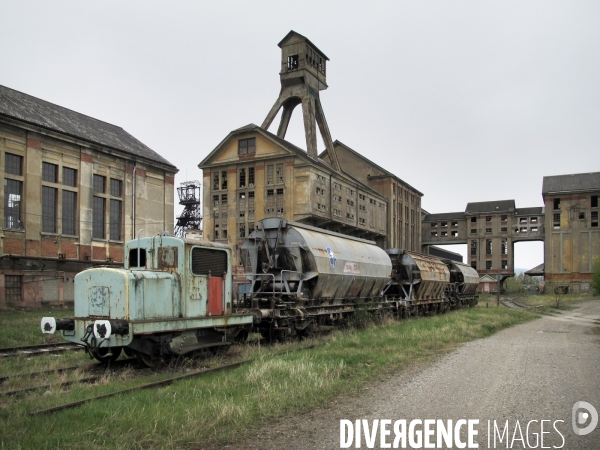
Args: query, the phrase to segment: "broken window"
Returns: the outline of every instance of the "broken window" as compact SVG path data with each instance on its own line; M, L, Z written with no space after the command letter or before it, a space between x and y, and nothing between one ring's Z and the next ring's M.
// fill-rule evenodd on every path
M537 223L538 221L538 217L531 217L530 220L531 223Z
M469 253L473 256L477 255L477 242L476 240L472 240L471 243L471 253Z
M538 227L532 227L531 226L530 231L535 232L539 231L538 230Z
M447 224L447 222L441 222L441 227L445 227L449 226Z
M591 227L598 227L598 211L592 211L591 214Z
M441 231L441 236L445 237L449 234L448 233L447 231L443 231L442 233Z
M491 270L492 268L492 261L486 261L486 270Z
M561 214L559 213L554 213L553 216L553 228L555 229L559 229L560 227L560 218Z
M256 147L255 142L255 138L251 138L249 139L242 139L238 141L238 155L241 156L255 154Z
M488 233L492 233L492 228L486 228L486 231L484 232Z
M472 260L470 265L471 265L472 268L476 270L477 268L477 262L476 260Z
M520 217L519 219L519 223L527 223L528 220L527 217Z
M452 231L451 233L452 237L458 237L458 231Z
M267 184L274 184L274 166L272 165L267 165Z
M585 219L585 212L579 212L579 219L581 220Z
M222 206L226 206L227 204L227 194L223 194L222 196L221 194L221 204Z
M501 268L504 269L508 269L508 265L507 260L502 260L501 263Z
M489 215L485 217L486 222L491 222L492 218L492 216L489 216Z
M451 226L454 227L458 227L458 222L451 222Z
M471 228L471 234L477 234L477 229L473 228L472 230Z
M213 198L213 205L214 207L218 207L219 203L219 195L214 195Z
M560 209L560 198L555 198L553 201L553 209L556 210Z
M298 69L298 55L290 55L289 57L288 55L287 68L289 70L294 70Z
M221 174L221 188L222 190L226 190L227 188L227 171L222 171Z
M507 215L501 215L501 220L502 222L506 222L507 220Z
M476 217L471 217L471 223L476 223L477 219Z
M501 253L502 255L506 255L508 254L508 250L507 241L506 239L503 239L501 243Z
M501 232L507 232L507 227L502 227L501 230Z
M598 197L596 194L595 196L591 196L591 207L593 208L597 208L598 206Z
M240 169L239 170L239 187L245 187L246 183L246 172L244 168Z
M491 255L492 253L492 241L491 239L487 239L486 242L486 255Z
M219 190L219 172L215 172L213 175L213 190Z
M431 228L437 228L437 223L431 223Z
M250 167L252 168L248 168L248 186L254 186L255 180L255 175L254 177L255 171L254 167Z
M519 231L521 233L527 233L528 229L527 227L521 227Z
M237 235L241 238L244 238L246 235L246 227L245 223L239 223L239 235Z
M283 164L277 164L276 167L276 180L277 184L279 184L283 183L284 179L283 168Z
M437 237L438 235L437 231L433 232L431 232L431 236L433 237Z

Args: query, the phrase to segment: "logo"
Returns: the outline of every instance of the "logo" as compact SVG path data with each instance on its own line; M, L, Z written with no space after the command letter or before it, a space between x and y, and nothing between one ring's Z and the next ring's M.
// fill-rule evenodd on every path
M572 424L573 430L576 435L584 436L592 432L598 424L598 412L591 404L583 401L579 401L574 404L572 411ZM589 424L583 428L579 428L582 426L588 421L589 418L590 420ZM584 408L587 412L577 411Z
M331 268L334 269L337 261L337 259L333 251L330 247L327 247L326 250L329 256L329 260Z

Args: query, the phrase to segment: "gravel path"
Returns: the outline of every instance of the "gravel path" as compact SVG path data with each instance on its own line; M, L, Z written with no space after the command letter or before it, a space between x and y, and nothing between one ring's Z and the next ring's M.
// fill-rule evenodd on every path
M478 419L476 442L480 448L510 448L505 442L493 444L493 424L490 431L491 441L488 447L488 420L495 421L502 429L508 419L508 435L517 437L512 448L534 448L542 419L551 421L544 424L544 447L583 450L600 450L600 426L586 436L576 436L572 428L571 414L574 402L585 401L600 409L600 300L582 304L575 310L537 320L505 330L489 338L472 342L426 366L403 372L384 382L369 386L360 397L341 399L303 415L286 417L247 440L232 447L246 449L340 449L340 420L367 419L371 427L375 419L399 420L432 419L453 420L453 425L460 419ZM386 442L391 444L394 439L393 426L388 426L391 433ZM461 428L461 441L466 442L466 426ZM380 448L380 434L371 448ZM361 448L368 448L363 433ZM565 421L556 423L557 432L552 426L557 419ZM534 420L530 425L527 443L527 423ZM521 430L523 441L517 429L516 420ZM436 434L430 440L435 444ZM354 441L350 448L356 448Z

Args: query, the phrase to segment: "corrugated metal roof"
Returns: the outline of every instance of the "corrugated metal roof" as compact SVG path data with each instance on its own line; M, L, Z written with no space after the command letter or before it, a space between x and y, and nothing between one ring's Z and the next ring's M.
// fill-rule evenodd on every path
M476 213L499 212L504 212L513 211L515 208L515 200L502 200L500 201L474 202L468 203L466 208L465 213Z
M113 125L9 88L4 86L0 86L0 115L6 116L87 141L120 151L168 166L170 170L177 172L177 168L167 160L118 126Z
M600 172L596 172L592 173L586 173L562 175L550 176L543 177L542 195L547 194L569 192L596 191L600 191Z

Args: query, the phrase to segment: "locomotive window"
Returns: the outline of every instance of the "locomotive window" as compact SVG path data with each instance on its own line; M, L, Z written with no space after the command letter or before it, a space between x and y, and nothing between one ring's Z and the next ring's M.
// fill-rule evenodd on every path
M212 276L223 276L223 274L227 272L227 255L226 251L195 247L192 250L192 273L195 275L208 275L210 271Z
M145 267L146 265L146 250L144 249L140 249L140 264L138 265L137 257L138 255L138 249L136 248L132 248L129 252L129 268Z

